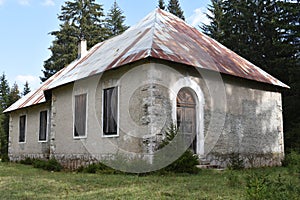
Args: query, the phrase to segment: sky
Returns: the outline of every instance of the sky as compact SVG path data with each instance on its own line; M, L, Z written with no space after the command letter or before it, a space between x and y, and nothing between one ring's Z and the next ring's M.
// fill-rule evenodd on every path
M61 0L0 0L0 74L5 73L11 87L15 83L17 83L21 92L26 81L28 81L31 90L38 88L40 84L40 76L42 76L43 63L51 56L50 47L54 38L48 32L58 30L60 22L57 18L65 1ZM158 0L116 0L126 18L125 24L131 26L138 22L157 7ZM192 0L181 0L180 4L187 22L196 28L203 23L209 23L205 15L210 0L204 0L200 1ZM97 3L103 5L105 15L113 4L113 0L96 0ZM168 0L164 1L167 5Z

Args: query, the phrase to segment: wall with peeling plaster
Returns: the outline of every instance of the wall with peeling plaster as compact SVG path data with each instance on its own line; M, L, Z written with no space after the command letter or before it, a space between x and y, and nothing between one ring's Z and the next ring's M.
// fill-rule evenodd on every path
M199 157L217 165L226 166L231 153L238 153L244 160L247 167L280 165L283 157L283 140L281 94L271 87L251 81L242 80L228 76L218 76L213 72L197 70L195 68L164 62L159 63L144 61L114 70L107 71L101 75L81 80L52 90L51 111L51 125L48 146L50 157L54 157L67 167L73 168L96 161L111 154L123 153L140 154L153 154L156 150L158 145L164 137L165 130L169 127L172 122L176 122L176 95L181 87L189 87L195 91L198 98L197 109L197 135L198 142L197 149ZM11 113L10 144L10 157L15 160L22 157L44 155L42 145L37 142L38 120L38 108L32 107ZM119 90L119 133L117 137L103 137L102 130L102 93L103 89L116 86ZM73 113L74 95L88 93L88 104L87 137L79 139L73 137ZM28 126L26 134L26 143L18 144L18 116L22 112L28 113ZM224 124L220 124L221 130L213 121L221 122L223 117ZM212 94L219 91L223 91L224 95L216 96Z

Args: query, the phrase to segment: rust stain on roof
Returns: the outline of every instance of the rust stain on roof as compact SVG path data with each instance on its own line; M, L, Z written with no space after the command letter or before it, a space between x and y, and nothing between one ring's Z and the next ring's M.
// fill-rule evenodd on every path
M134 26L130 28L122 34L100 43L91 48L88 52L86 56L73 62L51 77L38 89L34 92L30 93L4 111L7 112L21 108L45 102L44 91L53 89L62 85L76 81L115 68L149 57L180 63L201 69L205 69L243 78L265 83L285 88L289 87L264 71L238 55L213 39L207 36L177 17L163 10L156 9Z

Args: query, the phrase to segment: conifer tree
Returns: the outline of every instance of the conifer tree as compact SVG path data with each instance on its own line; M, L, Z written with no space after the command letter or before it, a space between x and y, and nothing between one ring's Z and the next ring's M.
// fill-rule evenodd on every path
M8 82L6 78L6 75L3 73L0 77L0 156L2 160L5 160L7 157L7 149L8 127L5 127L7 123L7 118L8 117L5 113L4 115L3 112L8 106L9 100L9 94L10 90Z
M0 77L0 107L4 110L8 107L9 97L10 89L7 79L6 80L6 75L3 73Z
M169 3L167 9L169 12L175 15L183 20L185 20L185 18L183 12L181 8L178 0L169 0Z
M1 117L2 119L2 127L0 131L1 133L2 131L1 140L1 156L4 161L8 160L8 148L9 130L9 115L10 114L6 113ZM20 95L19 91L18 86L15 82L14 84L11 88L7 96L8 96L5 108L9 107L11 105L20 99Z
M0 157L1 159L5 158L6 152L7 152L6 147L7 149L7 139L4 129L3 124L5 115L1 112L3 112L3 108L1 107L0 107Z
M8 159L8 145L9 125L9 116L6 112L4 115L3 111L20 98L17 84L15 83L13 87L10 89L8 82L4 73L3 73L1 77L0 78L0 106L1 104L0 111L0 155L1 159L5 161L6 160Z
M65 2L61 9L61 13L57 18L62 22L60 25L60 30L49 33L55 37L55 38L50 48L52 54L50 58L44 62L44 70L43 70L44 76L40 78L43 82L51 76L58 71L63 68L67 65L72 61L76 59L77 55L77 45L79 41L84 39L87 40L87 44L88 48L92 47L97 43L105 40L107 36L103 22L104 13L103 12L102 5L95 3L95 0L76 0Z
M8 100L8 106L12 105L14 103L18 100L20 99L20 95L19 88L17 84L18 83L14 83L10 90L10 92L8 96L9 97Z
M24 85L23 92L22 91L22 96L24 96L30 92L31 92L31 89L30 89L28 81L26 81Z
M163 10L165 10L165 7L164 0L159 0L158 5L159 8Z
M44 70L42 70L44 75L40 80L45 81L54 74L58 71L66 66L74 60L76 59L77 55L77 44L79 40L78 39L76 35L76 29L72 24L71 26L68 22L64 22L64 23L60 25L60 30L51 32L50 34L55 37L50 48L49 48L52 53L51 57L44 62Z
M120 8L115 0L112 7L111 8L108 13L106 19L106 28L108 32L108 37L115 36L120 34L125 31L128 27L129 26L124 25L124 22L126 18L123 14L123 12Z

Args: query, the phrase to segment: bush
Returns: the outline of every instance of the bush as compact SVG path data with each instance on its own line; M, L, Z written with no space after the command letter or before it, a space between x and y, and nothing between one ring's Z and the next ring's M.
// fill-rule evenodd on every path
M49 160L34 159L32 160L32 164L34 168L38 168L50 171L55 171L57 172L62 170L62 167L60 163L54 158L53 158ZM25 161L26 159L22 162L27 162L29 165L30 161L31 160Z
M83 169L82 171L86 173L96 173L99 168L98 168L97 164L91 164L89 165L84 168Z
M60 163L54 158L51 159L47 161L44 169L50 171L61 171L62 169L62 167Z
M232 170L240 170L245 168L243 159L240 158L240 154L238 153L232 153L231 155L230 153L229 159L229 163L227 167Z
M9 162L9 158L7 154L4 155L3 155L0 157L0 161L3 162Z
M286 155L282 163L284 167L295 166L300 165L300 154L295 151L292 150L289 154Z
M197 155L194 155L190 150L186 150L178 159L166 167L162 169L162 171L180 173L187 173L194 174L199 172L201 170L197 168L196 165L199 164Z
M107 174L105 173L111 174L120 173L120 172L112 168L107 166L104 164L100 162L98 163L94 163L86 166L82 166L76 170L78 171L76 172L89 173L103 173Z
M268 190L267 185L268 185L266 176L264 175L259 176L258 174L252 174L248 176L246 187L246 193L247 199L252 200L261 200L266 198Z
M254 173L248 177L246 188L246 195L247 199L252 200L263 200L268 199L277 200L281 200L298 199L299 197L300 189L299 184L294 184L289 181L283 179L280 174L278 175L277 179L273 180L266 175L262 175L256 174Z
M47 161L38 159L35 159L32 164L34 168L46 169L45 168L46 164Z
M198 157L193 152L188 149L179 157L179 158L169 165L159 171L162 172L166 172L185 173L198 173L200 170L195 166L199 164ZM176 125L172 124L171 124L165 133L166 137L165 138L158 147L158 149L161 149L168 145L172 145L171 143L179 132L179 131Z
M28 165L33 165L34 161L34 159L27 157L25 159L20 161L21 164Z
M287 167L290 173L294 174L294 173L298 174L300 180L300 155L299 153L295 151L291 151L290 153L286 155L284 160L282 161L282 165L285 167Z

